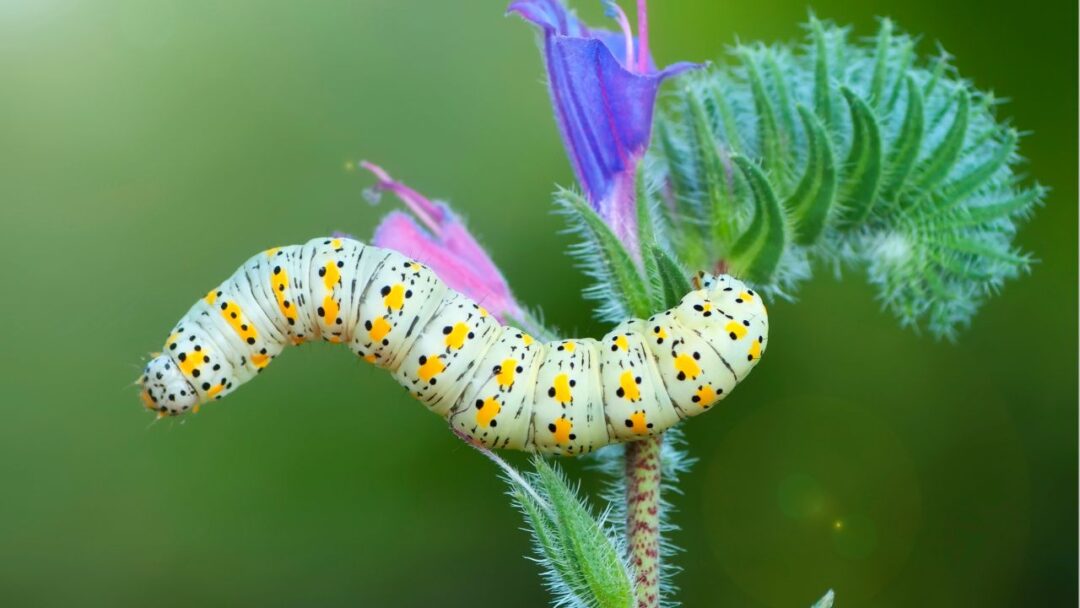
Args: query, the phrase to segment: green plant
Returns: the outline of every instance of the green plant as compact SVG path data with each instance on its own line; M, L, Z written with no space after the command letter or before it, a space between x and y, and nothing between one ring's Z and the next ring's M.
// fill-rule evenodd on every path
M957 76L944 52L927 62L919 61L913 40L884 19L872 43L852 43L846 29L811 18L803 45L736 45L733 60L681 78L656 121L658 138L634 173L635 240L619 234L585 197L565 188L555 198L578 242L570 253L594 282L584 295L596 302L595 315L604 321L616 321L672 306L688 291L691 270L706 269L737 273L773 296L792 297L816 260L837 269L848 266L865 268L884 305L905 325L952 338L988 294L1030 267L1031 258L1011 245L1018 224L1045 195L1044 187L1020 185L1017 130L994 119L995 98ZM550 463L534 460L535 473L522 476L503 463L515 499L526 519L557 606L625 606L627 581L638 581L638 606L674 605L669 543L649 567L661 569L664 584L658 598L640 591L641 563L629 566L615 558L632 554L625 497L635 475L622 453L641 448L635 444L604 449L597 461L614 478L602 516L596 519ZM669 492L691 463L679 441L669 432L661 455L652 456ZM657 491L658 532L674 529ZM814 606L832 606L831 591Z

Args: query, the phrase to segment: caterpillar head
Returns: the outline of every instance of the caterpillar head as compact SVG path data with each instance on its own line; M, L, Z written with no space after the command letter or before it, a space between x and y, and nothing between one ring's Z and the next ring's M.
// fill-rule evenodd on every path
M139 381L142 388L141 395L145 406L149 409L165 415L178 415L192 410L199 402L199 398L194 387L186 380L181 371L168 355L162 354L148 362Z

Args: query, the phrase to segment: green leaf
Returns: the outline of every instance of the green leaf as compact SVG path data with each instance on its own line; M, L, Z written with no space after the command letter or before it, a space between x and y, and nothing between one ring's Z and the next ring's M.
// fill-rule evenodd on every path
M978 257L1003 263L1011 266L1026 267L1031 264L1032 259L1029 255L1016 253L1010 250L1004 250L993 247L983 242L965 238L953 237L943 243L955 251L972 255Z
M704 105L696 95L690 93L687 97L687 112L690 119L691 140L699 159L699 166L708 196L712 231L716 240L721 247L731 243L735 229L735 220L733 198L729 192L726 171L718 150Z
M1007 164L1014 153L1018 137L1015 131L1009 130L1006 135L1004 140L1000 143L992 156L971 171L943 187L939 205L946 209L954 208L975 192L996 174Z
M948 56L943 51L940 56L936 57L933 61L934 66L929 79L924 87L923 93L925 97L929 98L933 93L942 79L948 67Z
M653 310L663 310L676 306L686 294L690 293L693 289L686 272L674 258L664 250L658 247L653 247L649 252L649 257L653 258L656 275L653 282L659 286L658 299L654 301Z
M785 247L786 239L784 217L775 193L765 175L757 165L743 156L732 156L733 160L748 181L753 196L755 211L752 222L732 248L729 263L752 281L762 283L768 283L776 269Z
M919 190L927 190L935 186L947 177L962 150L967 130L970 107L970 94L965 90L961 88L957 94L958 100L953 121L945 137L934 151L929 154L917 173L914 184Z
M791 215L795 230L794 239L796 243L805 246L813 244L823 232L836 189L837 173L831 145L824 127L815 114L801 104L798 108L808 143L806 167L803 176L794 192L785 202L784 207Z
M1014 215L1021 214L1031 207L1034 203L1045 196L1045 188L1036 187L1021 192L1005 200L981 206L966 208L964 216L955 223L955 227L969 227L982 226L995 221L1006 219Z
M697 190L695 177L690 170L694 160L693 155L684 152L676 142L672 127L668 121L658 121L657 126L657 137L663 155L667 161L671 186L677 197L685 201L689 201L693 192Z
M924 103L922 94L914 78L908 74L906 78L908 101L904 119L899 135L890 151L887 163L886 180L882 190L883 198L890 199L902 188L906 179L914 168L922 140L924 128Z
M882 173L882 143L877 120L869 106L848 87L842 87L841 92L849 106L853 125L851 148L845 165L847 177L841 192L841 198L845 206L842 216L842 227L851 228L860 224L869 214L875 200Z
M881 20L881 25L878 33L875 53L874 66L871 82L869 100L877 108L883 108L885 85L889 58L888 53L892 37L892 21L886 18Z
M1023 188L1017 168L1017 134L995 115L1001 104L957 74L946 54L922 60L915 51L915 40L884 20L872 42L848 42L848 28L825 24L811 16L804 45L737 45L732 61L690 74L672 96L681 112L660 112L657 122L679 122L675 129L657 129L676 138L649 151L668 157L658 167L672 166L670 148L697 179L690 206L680 195L679 176L657 175L676 217L701 218L675 226L666 238L683 264L703 269L723 259L764 288L793 293L797 282L809 276L814 256L825 255L829 264L848 263L865 267L885 306L909 326L925 321L933 333L946 336L968 320L984 298L1031 263L1011 246L1019 222L1046 193L1038 186ZM755 158L758 172L733 165L733 156ZM766 213L770 194L781 201L781 213ZM685 245L702 240L691 261ZM777 248L772 245L788 227L792 231ZM816 122L808 120L807 109L812 109Z
M656 230L651 207L650 194L648 190L643 162L639 162L635 170L635 196L634 200L637 223L638 246L642 254L642 262L646 277L651 276L650 267L654 261L646 254L656 243Z
M561 544L581 581L597 607L625 608L631 605L634 597L633 583L615 545L605 533L603 527L591 514L589 510L566 483L562 475L540 457L535 457L533 461L541 491L550 499L553 518Z
M914 44L911 40L905 39L899 54L899 59L894 61L894 72L899 75L895 80L886 108L881 114L885 116L891 115L907 83L907 77L910 77L910 71L915 59Z
M750 49L742 48L740 54L746 71L754 101L757 119L759 151L766 168L771 175L780 176L787 156L777 123L776 112L768 95L758 66Z
M519 487L512 489L512 495L525 516L528 527L536 544L536 548L546 563L553 570L548 576L558 582L565 590L569 590L580 601L584 601L582 594L587 594L588 585L580 571L576 568L562 539L550 514L528 494Z
M579 194L563 190L559 196L559 200L581 224L573 227L583 232L589 244L585 254L589 259L585 262L594 266L593 270L596 277L606 289L605 294L617 299L619 304L630 314L641 314L637 312L649 309L648 291L633 259L622 243L603 220Z
M784 163L793 163L791 156L793 148L787 140L796 130L795 118L792 112L792 104L790 87L787 78L779 64L775 53L769 49L764 52L766 70L768 70L777 99L777 106L783 127L779 132L785 153Z
M818 116L826 122L831 122L832 118L831 95L831 90L829 73L828 52L824 29L821 21L816 18L812 18L810 23L815 52L814 63L814 109Z
M825 595L814 604L811 608L832 608L834 601L834 592L830 589Z
M728 148L733 152L741 152L746 149L746 145L742 135L739 131L739 125L735 116L735 113L724 91L718 83L713 89L713 94L710 96L720 118L724 136L724 140L727 144Z

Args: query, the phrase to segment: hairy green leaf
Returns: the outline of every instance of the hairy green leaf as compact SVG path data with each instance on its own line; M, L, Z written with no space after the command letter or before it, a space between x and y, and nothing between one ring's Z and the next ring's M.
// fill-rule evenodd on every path
M634 595L632 581L616 547L597 520L593 518L587 507L565 481L564 477L539 456L533 462L537 475L538 485L550 500L554 527L568 559L587 592L582 594L594 601L589 604L605 608L623 608L631 605Z
M784 217L775 193L765 175L757 165L743 156L736 156L732 159L748 180L752 192L755 208L753 221L732 248L729 260L730 265L755 282L768 282L772 276L783 252L786 241Z
M934 151L930 153L918 171L915 181L915 185L918 189L926 191L937 185L946 178L961 153L967 131L970 107L970 94L964 89L960 88L953 121L945 137Z
M853 126L851 147L845 164L847 171L846 179L841 189L841 199L844 205L841 221L844 228L859 226L867 217L875 201L882 173L882 145L878 122L868 104L847 87L841 87L841 93L849 106Z
M744 67L747 73L757 115L758 138L760 155L764 159L766 169L773 175L781 175L786 154L776 116L776 111L768 94L754 53L748 49L744 49L741 54Z
M887 163L886 180L882 189L884 199L891 200L901 188L914 167L922 140L924 127L923 95L914 77L908 75L905 80L907 89L907 109L902 127L890 151Z
M803 176L793 194L786 200L784 207L791 216L795 227L794 241L800 245L809 246L816 241L824 229L831 205L834 201L837 173L831 145L824 127L816 115L804 106L799 106L798 110L808 142L806 166Z
M812 16L810 24L814 46L814 89L813 94L815 111L820 118L828 123L832 121L832 111L831 98L832 92L829 71L828 51L825 36L825 32L822 22Z
M1018 137L1015 131L1009 130L1006 134L1005 139L988 159L968 172L942 187L939 204L945 208L950 209L960 204L969 196L986 183L1007 164L1014 153Z
M659 247L652 247L649 253L653 260L656 274L656 281L659 285L658 296L654 303L653 310L663 310L676 306L686 294L690 293L693 289L687 277L687 273L671 255Z
M889 67L889 53L892 40L892 21L887 19L882 19L878 34L874 60L874 67L872 75L869 99L875 108L884 108L884 95L887 71Z
M811 608L832 608L834 601L834 592L830 589L825 595L814 604Z
M571 229L577 231L585 240L575 253L581 260L585 268L599 283L585 295L602 303L599 313L602 318L623 319L649 306L648 291L633 259L622 243L602 219L579 194L564 189L558 196L558 201L570 216Z
M710 225L717 241L726 242L730 240L735 228L736 219L734 215L733 198L729 193L729 181L726 174L725 166L713 136L713 130L703 104L697 95L687 95L688 111L693 148L698 155L700 173L704 181L711 218Z
M678 80L683 85L672 93L672 110L657 114L663 145L649 149L660 160L649 183L660 183L669 203L655 208L672 220L656 224L674 228L663 240L684 266L708 269L724 261L762 289L791 293L797 282L809 276L809 256L825 255L828 263L841 261L866 267L884 303L907 326L927 325L934 333L948 336L968 320L988 293L1026 270L1031 261L1012 247L1018 224L1046 194L1039 185L1023 187L1014 167L1019 159L1016 131L996 118L997 101L958 75L945 54L924 61L916 51L916 41L885 19L872 42L848 42L848 30L810 17L804 45L736 45L729 65L722 62ZM756 159L758 167L748 170L732 161L737 155ZM765 213L770 197L782 200L779 214ZM792 235L779 238L789 226Z

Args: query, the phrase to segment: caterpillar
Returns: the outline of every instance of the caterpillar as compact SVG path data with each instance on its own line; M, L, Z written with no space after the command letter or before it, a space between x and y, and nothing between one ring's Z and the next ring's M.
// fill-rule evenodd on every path
M685 418L705 412L728 395L759 361L767 346L768 317L761 296L731 276L697 274L693 290L675 307L646 319L626 320L600 339L570 339L541 343L517 328L502 325L475 302L446 286L429 268L399 253L346 238L328 237L260 252L247 261L234 274L193 305L172 330L161 353L148 362L139 381L144 405L164 417L197 411L201 404L224 397L265 369L287 346L318 339L346 345L364 360L391 372L395 379L431 411L448 420L453 429L485 446L566 455L585 454L605 445L657 435Z

